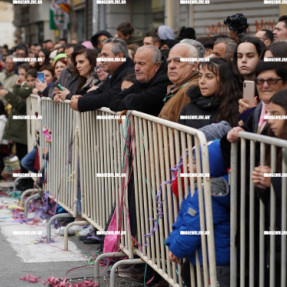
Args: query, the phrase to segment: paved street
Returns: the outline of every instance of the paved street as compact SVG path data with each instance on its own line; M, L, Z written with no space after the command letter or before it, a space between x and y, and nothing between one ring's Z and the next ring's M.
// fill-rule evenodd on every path
M45 281L51 276L64 279L66 271L76 267L85 266L92 254L92 251L97 249L100 245L88 245L84 244L74 236L69 238L69 252L63 251L64 241L64 237L55 234L55 229L53 229L52 236L54 242L49 244L45 243L39 243L40 238L46 235L46 223L38 223L37 225L21 224L11 218L12 211L7 206L15 205L17 200L1 196L0 199L0 241L1 245L0 268L0 287L6 287L45 286L41 283L31 283L18 279L31 273ZM66 278L73 278L73 283L77 283L76 278L84 278L93 279L93 268L86 265L86 267L71 271ZM144 285L127 278L117 277L116 282L116 286L142 286ZM108 266L102 275L100 282L102 286L109 286L109 278L107 273L110 269ZM33 213L28 216L33 218ZM101 266L101 271L105 268Z

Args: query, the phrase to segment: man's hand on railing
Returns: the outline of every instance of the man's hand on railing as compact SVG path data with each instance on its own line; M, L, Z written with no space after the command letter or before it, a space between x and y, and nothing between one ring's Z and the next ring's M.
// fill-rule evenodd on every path
M83 96L80 95L74 95L74 97L73 95L69 104L71 108L77 111L79 111L78 108L78 99Z
M232 129L228 132L227 136L227 140L231 143L235 143L234 142L238 141L238 132L243 131L245 130L240 127L236 127Z
M123 110L123 112L122 110L119 116L118 123L122 124L120 123L122 123L122 119L121 119L123 115L124 117L127 113L127 110Z
M271 177L269 176L264 176L264 174L270 174L271 172L271 171L270 167L266 166L257 166L259 167L255 167L252 173L252 180L255 186L262 189L266 189L266 188L270 187L271 183Z

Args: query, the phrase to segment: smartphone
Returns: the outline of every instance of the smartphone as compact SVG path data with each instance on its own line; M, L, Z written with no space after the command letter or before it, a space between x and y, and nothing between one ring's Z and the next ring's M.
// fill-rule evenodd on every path
M252 81L245 80L243 83L243 98L248 104L253 105L255 94L255 83L256 82Z
M44 73L42 72L37 72L37 79L38 79L42 82L44 83Z
M64 91L64 88L59 84L58 83L58 88L62 91Z

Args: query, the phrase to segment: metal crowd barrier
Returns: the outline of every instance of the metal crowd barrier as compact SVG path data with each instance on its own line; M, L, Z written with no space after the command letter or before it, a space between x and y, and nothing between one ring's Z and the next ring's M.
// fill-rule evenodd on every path
M132 258L136 255L143 261L147 263L166 280L173 286L182 286L182 281L180 275L180 266L168 261L168 249L165 245L165 240L171 231L171 227L175 220L183 197L181 193L179 200L173 195L169 185L162 187L162 195L156 196L161 183L171 179L170 168L180 161L180 155L186 151L187 147L195 146L197 169L209 174L209 168L207 146L204 135L197 130L141 113L132 111L121 125L115 118L116 114L105 108L96 111L77 114L77 119L79 134L80 166L82 209L82 217L88 221L100 231L105 230L108 221L113 211L113 206L116 201L117 218L123 219L118 224L125 233L121 235L120 250L123 252L110 253L105 256L110 257L128 256L128 259L121 264L136 264L140 262ZM199 191L201 198L201 229L209 231L209 236L202 235L203 256L204 284L202 285L201 278L202 271L198 259L196 271L198 280L196 285L193 267L191 275L193 286L206 286L211 282L211 286L217 286L215 256L209 178L197 177ZM145 246L146 240L144 235L150 232L153 228L153 222L150 218L157 218L158 209L158 202L162 201L162 216L158 220L158 230L149 239L149 244ZM134 177L135 214L127 215L130 211L129 200L131 186L128 183ZM183 157L183 171L187 172L187 162L193 162L193 151L187 157ZM131 236L131 228L129 220L136 217L136 235ZM190 178L192 193L195 189L195 178ZM110 177L107 175L119 174L125 172L125 177ZM205 210L206 226L204 221L203 188L206 206ZM185 193L188 194L188 179L185 177ZM124 196L122 206L120 203L122 192ZM209 265L207 261L207 247L208 245ZM182 181L179 177L179 187ZM115 283L111 280L111 287ZM105 257L104 253L99 259ZM111 274L115 274L113 269Z
M239 143L232 144L231 155L231 262L231 279L230 286L251 286L287 287L286 276L287 264L286 233L287 229L286 218L287 199L286 192L286 163L284 158L277 160L278 153L280 153L287 148L287 141L275 138L254 134L244 132L240 132L240 151L239 148ZM270 202L263 200L261 196L258 196L258 191L254 186L250 175L256 166L267 166L269 163L272 173L276 173L276 166L280 165L282 167L281 190L275 190L271 184L270 193ZM281 200L281 226L280 230L276 230L276 223L279 218L275 218L276 209ZM250 157L250 164L246 163L246 152ZM280 258L276 258L276 253L280 254ZM271 224L266 226L266 220ZM263 192L268 195L268 190ZM265 235L268 232L274 233ZM240 186L239 183L239 174L240 176ZM277 232L278 236L273 234ZM240 171L238 168L240 163Z
M42 117L41 126L41 135L40 142L41 148L46 147L49 149L49 163L47 166L47 182L46 189L55 200L59 204L73 216L76 217L77 213L78 171L78 141L75 112L68 105L67 101L56 104L49 98L41 98L41 113ZM51 130L52 144L45 142L45 137L42 131L46 129Z
M104 231L116 205L116 198L123 185L125 185L125 178L121 177L123 156L124 141L122 129L122 125L115 119L108 119L108 117L113 117L117 115L105 107L100 110L77 114L77 120L79 128L80 170L82 217L88 221L100 231Z
M135 254L148 264L172 286L184 286L180 274L180 265L170 262L168 258L169 250L164 241L172 230L172 226L176 219L183 197L181 190L181 179L178 175L179 193L179 200L173 195L170 184L160 185L164 182L172 180L170 169L180 161L182 153L183 172L188 174L187 167L188 163L196 162L198 173L209 173L209 166L207 146L205 136L200 131L139 112L132 111L132 128L135 128L135 135L133 149L135 149L134 170L134 179L137 228L137 240L139 244L134 250ZM194 267L191 265L191 286L217 286L214 241L211 198L210 191L210 178L197 176L198 177L189 177L191 194L195 192L195 179L197 179L197 187L199 192L200 206L200 217L201 231L209 231L209 236L201 235L201 239L203 259L203 284L201 277L201 269L197 253L196 277ZM188 178L184 177L184 183L185 197L188 193ZM154 233L151 237L147 236L153 229ZM205 208L203 204L203 194L205 199ZM209 258L209 265L207 261L207 249Z
M129 113L127 118L122 125L115 119L108 120L107 116L115 116L116 114L105 108L93 112L79 113L72 110L67 102L56 104L44 97L41 101L41 131L46 128L52 130L52 144L45 143L44 137L41 132L41 147L49 147L49 161L47 175L47 188L53 198L73 216L77 216L77 198L79 174L80 180L82 217L89 222L100 231L105 230L116 206L117 224L126 234L121 234L120 251L115 255L128 257L129 262L135 264L141 261L148 264L172 286L184 286L180 274L180 265L170 262L168 258L168 249L165 245L165 241L172 229L172 225L176 220L177 214L184 196L181 192L181 178L178 176L179 192L179 200L174 196L169 185L160 185L165 181L171 180L170 168L174 167L180 160L183 153L183 173L188 173L187 165L195 160L197 168L202 173L209 174L209 167L207 145L204 135L197 130L141 113L133 111ZM197 176L197 186L199 191L201 231L209 231L209 236L201 235L203 267L200 266L198 255L196 267L191 266L191 280L192 286L217 286L211 198L209 177ZM136 221L135 234L131 235L131 228L128 215L134 203L135 214L130 214ZM195 178L184 178L185 195L188 195L188 180L190 180L191 193L195 191ZM147 239L146 235L152 231L157 221L157 228L152 236ZM129 200L130 193L134 186L134 202ZM110 177L105 174L123 174L127 176ZM194 147L195 159L191 147ZM134 184L128 182L133 178ZM187 148L190 152L185 156ZM137 256L141 259L131 259ZM161 194L158 193L161 186Z
M27 119L27 136L28 152L32 150L35 145L35 132L39 130L40 130L41 124L41 119L38 120L34 119ZM26 109L27 113L25 113L29 116L41 116L40 109L40 97L37 95L29 95L31 96L27 98L26 103Z

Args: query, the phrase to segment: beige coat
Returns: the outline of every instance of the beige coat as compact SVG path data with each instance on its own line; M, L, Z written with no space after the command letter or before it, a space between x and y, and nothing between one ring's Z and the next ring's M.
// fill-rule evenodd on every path
M169 86L168 87L168 92L166 96L167 100L162 109L158 117L175 122L178 122L180 114L182 109L186 104L190 103L190 99L187 95L186 93L190 86L194 85L198 85L198 73L197 73L192 76L192 77L188 79L182 84L171 91L169 90L175 85Z

